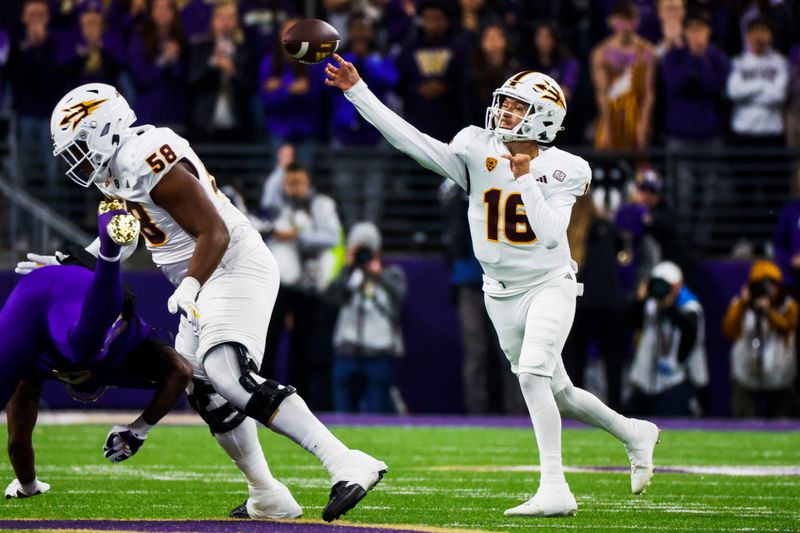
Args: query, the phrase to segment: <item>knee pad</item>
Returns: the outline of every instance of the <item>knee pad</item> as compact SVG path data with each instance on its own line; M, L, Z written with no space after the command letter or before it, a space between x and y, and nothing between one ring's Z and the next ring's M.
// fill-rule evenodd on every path
M295 393L296 389L289 385L285 386L273 380L266 380L262 383L258 384L252 392L252 395L245 408L245 414L267 425L270 423L272 418L285 398Z
M246 419L246 415L240 412L228 401L216 407L210 407L211 395L218 394L210 382L194 378L192 385L192 391L188 396L188 400L193 409L198 413L208 426L212 435L219 433L226 433L236 428Z

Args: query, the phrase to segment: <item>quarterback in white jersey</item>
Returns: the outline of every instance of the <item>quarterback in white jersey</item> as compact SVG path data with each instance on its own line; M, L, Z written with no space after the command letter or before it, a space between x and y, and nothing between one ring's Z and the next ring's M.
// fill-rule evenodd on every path
M493 105L487 109L485 129L473 126L462 129L448 145L423 134L381 103L359 76L354 66L334 53L338 65L326 66L327 84L342 89L361 115L376 127L392 145L412 157L424 167L456 182L469 196L468 218L474 251L483 268L486 306L512 370L517 375L533 424L540 455L541 471L540 487L530 500L506 511L506 515L537 516L559 516L576 514L577 504L564 478L561 456L561 414L603 428L625 443L631 464L631 488L636 495L644 491L653 475L652 454L660 432L651 422L628 419L611 410L591 394L573 386L564 369L561 353L573 320L578 289L575 264L571 259L566 233L573 203L588 191L591 173L587 161L561 150L539 146L539 142L552 143L566 114L566 97L555 81L540 73L525 70L512 77L494 92Z
M69 178L86 188L94 184L108 197L124 200L128 210L138 218L153 260L177 288L168 301L169 312L182 314L175 348L193 364L195 379L189 391L190 402L208 424L216 439L247 477L250 496L231 516L243 518L297 518L303 512L286 487L272 477L257 438L255 420L295 441L318 457L332 477L332 491L322 517L330 522L355 506L388 470L385 464L362 452L347 448L314 416L292 386L258 376L269 321L280 284L277 264L257 231L217 188L214 180L187 142L168 128L132 127L136 115L113 86L88 83L69 92L57 105L50 120L55 154L67 160Z

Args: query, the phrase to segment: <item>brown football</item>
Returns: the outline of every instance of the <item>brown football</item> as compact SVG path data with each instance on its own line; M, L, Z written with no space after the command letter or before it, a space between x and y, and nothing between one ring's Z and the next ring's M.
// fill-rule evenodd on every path
M304 19L289 27L285 32L282 40L284 48L288 54L302 63L309 64L319 63L329 57L338 49L340 38L336 29L326 22L318 19Z

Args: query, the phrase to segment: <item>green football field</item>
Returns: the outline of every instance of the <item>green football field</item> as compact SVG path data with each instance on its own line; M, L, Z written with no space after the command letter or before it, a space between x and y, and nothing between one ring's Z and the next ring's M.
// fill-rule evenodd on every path
M622 444L598 430L574 429L564 431L564 463L570 467L567 478L580 506L577 517L553 519L508 519L502 511L525 500L535 491L539 474L528 467L538 460L533 431L522 429L421 427L334 427L334 432L351 446L367 451L389 463L389 474L365 500L345 517L345 522L363 524L394 524L408 530L415 526L491 531L588 528L596 530L777 531L800 530L800 437L797 433L681 431L664 431L656 452L656 464L674 471L657 473L647 495L631 496L627 471L610 471L601 467L627 467L627 459ZM26 500L4 500L0 506L0 519L222 519L247 496L243 478L204 427L162 426L153 431L139 454L126 463L111 465L102 457L101 446L110 427L97 425L38 427L35 436L39 478L53 485L50 493ZM329 492L328 477L316 459L286 439L262 429L262 443L274 474L289 486L308 518L318 519ZM4 453L0 467L6 485L14 476Z

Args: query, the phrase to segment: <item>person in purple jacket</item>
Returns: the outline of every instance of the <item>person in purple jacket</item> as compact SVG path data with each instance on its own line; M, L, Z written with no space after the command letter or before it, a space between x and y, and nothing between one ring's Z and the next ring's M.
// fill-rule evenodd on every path
M262 103L266 119L266 128L269 134L270 153L276 153L280 146L289 143L295 146L297 160L306 165L311 165L316 145L322 133L323 121L322 103L323 75L324 64L304 65L292 59L284 50L280 42L280 36L299 19L293 18L286 21L276 36L276 42L273 50L262 59L259 70L259 96Z
M149 431L173 406L191 379L191 367L171 348L154 340L152 327L132 312L130 304L126 305L120 268L121 246L135 242L139 233L137 220L123 209L120 201L101 202L98 217L100 246L94 272L81 266L61 265L37 268L20 280L9 296L0 313L0 407L8 407L9 454L16 478L6 489L5 498L19 498L33 496L48 491L49 485L37 480L33 461L32 432L35 424L42 381L56 378L75 391L83 392L104 386L155 387L156 391L150 404L139 418L129 425L113 427L104 445L105 457L114 462L124 461L134 455L142 445Z
M404 45L396 60L399 76L398 91L404 106L404 115L411 124L438 140L448 142L463 125L459 83L462 79L467 53L453 28L453 21L447 4L439 0L425 0L418 5L419 27L418 34Z
M139 123L167 126L182 135L186 128L187 112L184 56L185 40L175 0L153 0L148 3L148 11L140 29L131 42L129 49L129 71L137 95L136 106Z
M796 194L800 191L796 191L795 198L788 202L779 212L773 235L773 242L775 253L775 261L780 268L786 286L793 295L800 294L800 287L798 283L800 279L800 197ZM799 188L800 183L795 182L795 189Z
M332 159L334 182L341 207L340 212L344 218L345 227L349 227L357 221L366 220L379 224L382 207L384 174L386 170L376 159L363 157L364 151L384 144L382 135L358 113L342 93L333 93L330 126L334 152L338 155ZM341 56L354 64L375 93L382 98L397 85L398 73L392 58L383 56L375 51L375 34L373 24L363 12L351 13L348 23L348 48ZM361 148L357 153L341 153L341 148Z
M89 0L83 4L79 10L79 36L77 41L70 44L67 39L59 46L61 74L64 81L64 89L88 83L101 83L116 84L117 79L124 69L124 46L120 36L112 32L107 32L103 4L98 0Z
M660 72L665 90L664 104L667 150L678 152L674 177L677 189L677 206L689 206L698 192L693 187L699 184L702 209L680 214L685 217L693 217L694 235L699 244L710 238L712 211L715 193L719 188L716 170L707 164L702 166L702 175L696 171L696 154L714 153L722 148L725 123L724 102L723 97L730 68L727 56L710 42L711 33L710 18L705 12L694 12L687 15L684 20L684 46L671 49L660 61ZM679 154L683 151L695 153L695 159L691 155L682 159Z

